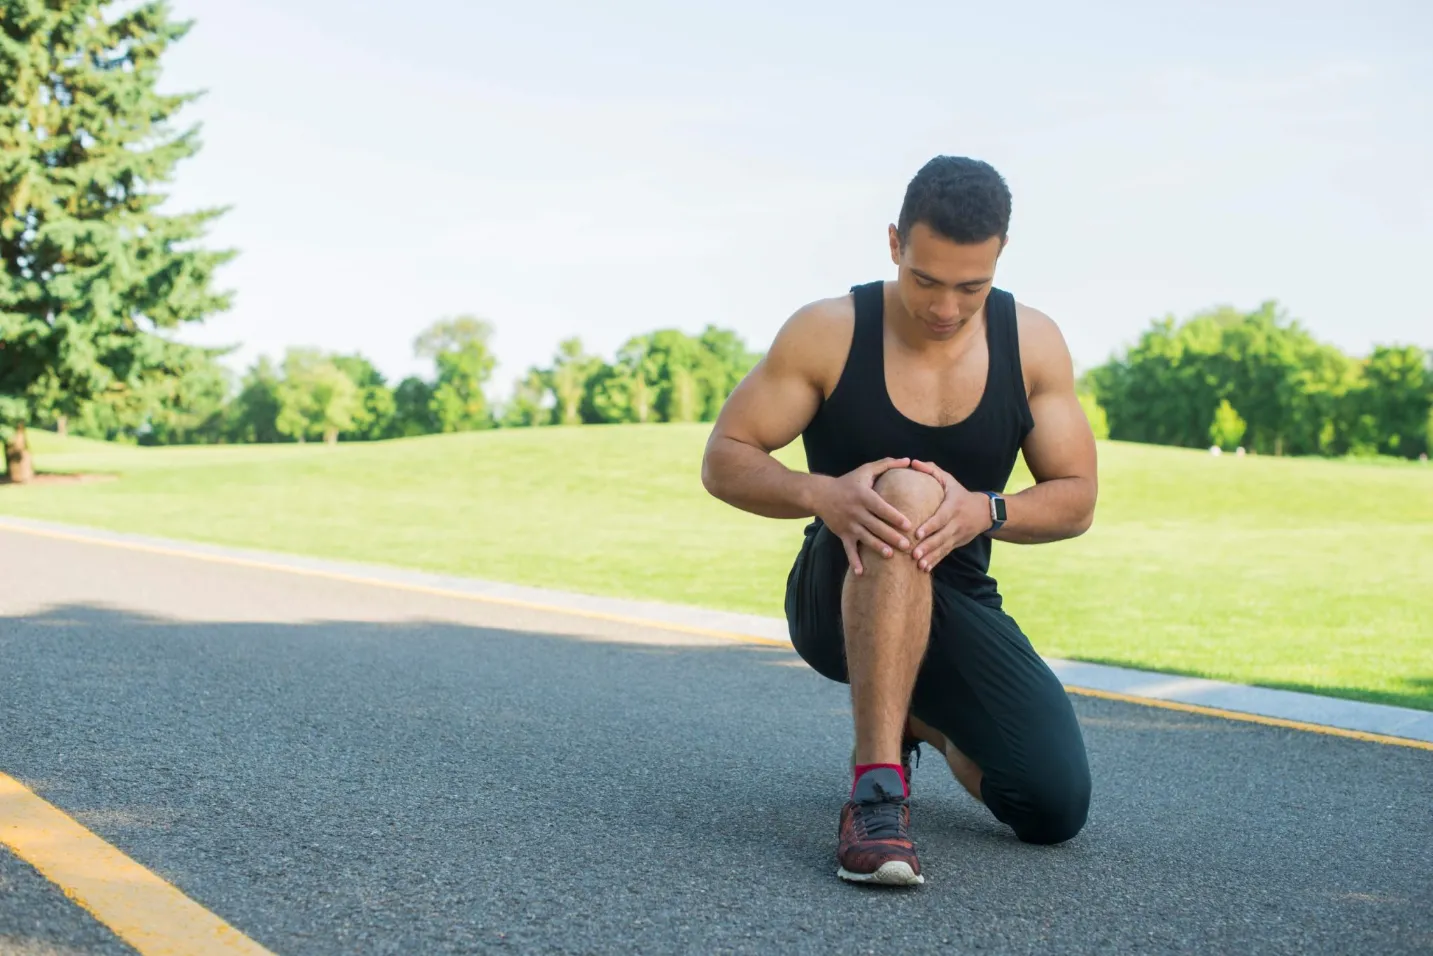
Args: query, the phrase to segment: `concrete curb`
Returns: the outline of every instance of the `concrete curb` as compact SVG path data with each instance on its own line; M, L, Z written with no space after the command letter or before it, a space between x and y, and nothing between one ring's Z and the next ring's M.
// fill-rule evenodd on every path
M602 597L409 570L381 565L334 561L303 556L227 547L4 516L0 516L0 528L80 537L94 541L164 549L175 553L250 561L275 567L343 575L406 585L447 590L476 596L633 618L655 623L725 632L735 637L758 637L767 640L790 641L783 619L656 602ZM1099 691L1147 701L1184 704L1433 744L1433 712L1076 661L1051 658L1045 659L1068 688Z

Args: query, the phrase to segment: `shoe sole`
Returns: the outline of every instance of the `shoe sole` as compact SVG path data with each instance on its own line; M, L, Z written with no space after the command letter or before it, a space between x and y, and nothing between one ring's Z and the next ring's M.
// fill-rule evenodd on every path
M915 873L908 863L892 859L872 873L854 873L841 866L836 874L845 881L897 886L902 885L916 885L924 883L924 877Z

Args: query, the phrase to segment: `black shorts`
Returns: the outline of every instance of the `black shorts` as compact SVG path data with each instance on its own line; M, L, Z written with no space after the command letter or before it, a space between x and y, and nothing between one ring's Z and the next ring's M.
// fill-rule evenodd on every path
M1012 617L1001 609L998 598L977 600L937 574L934 578L930 642L914 686L911 713L946 737L982 770L982 799L993 815L1029 843L1057 843L1073 837L1085 825L1092 786L1083 737L1069 698L1058 678L1039 656ZM840 601L849 563L840 540L818 520L811 523L788 577L785 606L790 634L796 651L813 669L832 680L848 683Z

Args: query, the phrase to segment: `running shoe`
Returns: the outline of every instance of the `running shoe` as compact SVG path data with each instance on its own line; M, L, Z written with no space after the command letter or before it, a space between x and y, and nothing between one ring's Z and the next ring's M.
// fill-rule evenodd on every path
M878 767L863 774L855 783L851 799L843 806L840 817L837 876L848 881L889 885L916 885L924 882L913 843L909 835L910 809L898 772L888 767Z

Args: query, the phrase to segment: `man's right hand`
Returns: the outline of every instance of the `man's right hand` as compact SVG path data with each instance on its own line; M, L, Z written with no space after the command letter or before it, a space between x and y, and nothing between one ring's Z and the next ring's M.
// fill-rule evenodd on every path
M824 484L815 513L842 542L853 572L859 576L864 570L859 558L859 544L865 544L888 558L893 556L894 550L909 551L911 547L907 534L912 530L911 521L873 489L876 479L886 471L910 466L911 458L887 459L867 464Z

